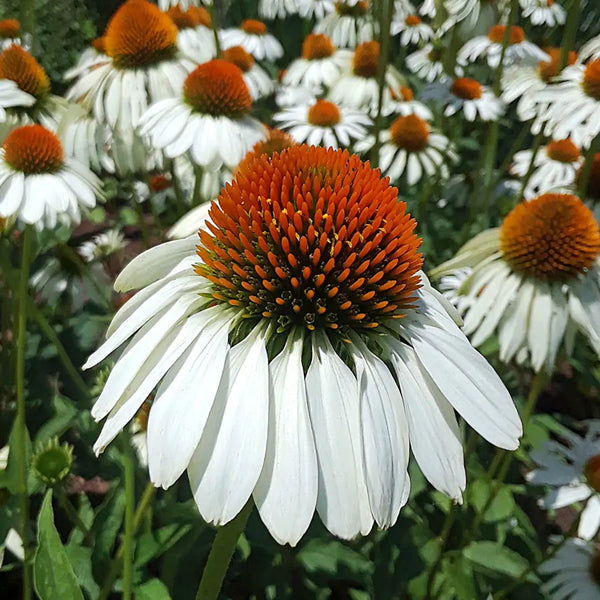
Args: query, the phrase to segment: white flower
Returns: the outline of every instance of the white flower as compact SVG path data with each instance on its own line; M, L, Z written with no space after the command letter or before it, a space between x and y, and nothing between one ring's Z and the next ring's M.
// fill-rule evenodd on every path
M600 232L591 211L575 195L551 193L520 204L505 218L501 227L484 231L465 244L454 258L433 270L435 276L447 274L459 268L470 267L474 271L460 290L473 301L465 317L464 330L477 348L497 331L500 359L509 363L515 356L519 362L529 361L534 370L552 371L559 348L564 345L567 354L571 354L577 330L585 336L596 352L600 354L600 266L597 261L600 250Z
M211 17L207 10L202 7L190 6L187 10L183 10L181 6L177 4L166 11L166 13L176 25L178 30L177 37L177 47L182 55L197 63L203 63L216 57L216 43L211 24Z
M88 103L98 121L107 123L111 128L132 129L136 127L140 117L152 103L177 95L186 76L193 69L193 62L178 54L176 45L177 29L171 19L154 5L144 0L129 0L119 8L110 21L104 38L106 51L110 61L100 64L82 76L67 92L67 99Z
M297 0L259 0L258 10L261 17L271 20L278 18L283 19L288 15L298 13L298 4Z
M379 43L375 41L361 43L356 49L353 54L345 56L346 64L342 73L330 90L328 97L340 105L356 109L363 109L372 116L377 115L379 99L379 86L377 78L380 53ZM401 76L393 65L388 65L386 69L385 78L386 87L382 98L382 107L384 112L389 113L387 106L393 94L401 95Z
M600 132L600 58L589 62L585 65L576 64L565 68L554 81L556 82L536 92L534 98L538 112L537 127L531 129L535 133L540 131L544 122L543 131L545 135L550 135L556 140L570 137L577 146L584 148L588 148L592 141Z
M309 34L304 40L302 50L302 57L293 61L285 71L282 81L283 85L304 87L315 93L321 93L322 89L330 87L340 76L342 69L347 66L351 58L351 53L346 50L337 50L329 38L324 34Z
M373 39L375 31L375 26L368 12L368 6L366 1L360 1L352 3L341 0L335 3L335 9L315 24L314 33L321 33L329 36L337 48L353 48L362 43Z
M265 70L256 63L253 57L240 46L233 46L222 52L222 58L234 64L240 68L253 100L267 96L274 92L276 86L274 81Z
M263 60L274 61L283 55L283 48L278 40L271 34L267 33L266 25L260 21L247 19L242 22L239 29L235 28L225 29L219 33L223 47L226 49L235 46L241 46L257 60Z
M400 86L399 91L391 93L391 97L383 104L381 114L385 116L396 114L406 116L410 114L414 114L424 120L428 121L433 119L433 114L429 107L415 99L411 88L404 86Z
M91 239L84 242L78 249L78 253L83 257L86 262L90 262L102 259L112 255L120 253L123 249L125 244L125 239L123 234L117 229L108 230L96 235Z
M522 428L509 394L491 367L469 344L454 321L457 314L422 274L415 226L388 181L353 155L319 147L295 146L270 158L266 155L224 189L210 208L210 221L200 235L159 245L134 258L115 281L117 290L141 289L115 316L105 342L84 365L89 368L125 345L92 412L96 419L107 419L94 448L99 452L121 431L156 387L147 429L149 473L154 484L168 488L186 469L198 508L205 521L223 525L236 516L252 495L264 524L278 542L296 545L308 527L316 510L331 533L345 540L394 523L409 494L408 466L409 444L425 476L439 489L459 502L465 483L462 444L454 409L492 443L511 450L517 447ZM269 198L253 192L270 189Z
M489 31L487 36L478 36L466 42L458 52L457 59L459 64L465 65L476 60L482 56L486 56L488 65L494 69L498 67L502 52L502 42L507 27L503 25L494 25ZM514 25L510 30L509 37L504 56L504 65L527 63L536 63L550 60L549 56L539 47L526 40L523 28Z
M443 178L448 177L449 172L445 163L446 157L454 161L456 157L451 147L451 143L445 136L432 130L428 123L413 113L406 116L400 116L393 122L390 128L380 132L379 136L381 145L379 160L379 165L383 174L389 176L392 181L398 180L405 172L408 185L415 185L423 176L432 177L437 174ZM355 151L363 153L368 151L374 146L374 136L369 136L355 144Z
M234 64L221 59L215 59L197 67L186 79L180 97L164 100L153 105L140 119L140 133L144 136L149 136L154 147L163 149L168 157L173 158L188 152L194 163L215 171L224 164L233 168L254 143L265 136L265 128L260 122L248 115L252 102L249 90L243 79L241 70Z
M279 86L277 89L275 99L278 106L283 108L297 106L297 105L311 103L316 101L316 97L315 92L304 87L288 86Z
M6 121L7 115L6 108L23 107L29 107L34 105L36 101L35 97L20 89L16 83L9 79L0 79L0 122Z
M556 188L570 186L575 182L576 176L583 163L583 157L575 144L568 138L563 140L551 141L536 153L534 163L534 168L523 196L529 199ZM522 178L528 173L533 154L533 150L524 150L516 153L513 158L514 162L510 169L511 173Z
M579 51L578 56L578 62L585 63L589 60L593 60L600 57L600 35L591 39L584 44Z
M418 50L412 53L406 57L406 65L410 71L428 82L431 82L439 78L443 74L442 52L439 48L435 47L430 42ZM462 70L459 66L456 70L456 74L462 74Z
M4 49L14 44L21 45L26 49L30 51L31 39L31 34L22 32L20 22L16 19L4 19L0 21L0 50Z
M600 421L587 421L586 426L587 432L582 436L566 429L561 435L565 443L551 440L541 449L532 452L531 458L540 467L527 474L526 478L530 484L547 486L552 489L540 501L540 506L546 509L558 509L581 502L586 503L579 520L578 536L589 541L594 538L600 526Z
M298 13L304 18L310 18L314 17L315 19L320 20L327 14L335 10L335 0L296 0L298 8Z
M541 574L551 575L550 579L541 586L541 590L553 600L596 600L600 593L600 581L598 581L599 557L597 545L575 538L566 540L553 557L544 562L539 569Z
M213 2L210 0L158 0L158 5L161 10L165 11L172 7L179 5L183 9L185 10L192 6L197 6L201 3L209 5Z
M434 33L431 27L421 21L420 17L414 14L410 14L399 19L395 17L392 21L390 31L392 35L396 35L401 34L400 43L403 47L412 44L418 44L422 42L427 42L434 37Z
M313 104L287 108L281 112L273 115L273 119L299 143L305 142L309 145L321 145L336 149L340 146L350 146L353 141L365 137L368 128L372 123L371 119L361 111L337 105L327 100L320 99Z
M0 150L0 216L5 218L15 215L24 223L34 225L39 229L55 227L58 221L66 223L79 223L81 207L92 208L96 205L96 196L101 196L101 182L91 171L73 159L65 157L61 143L57 136L40 125L28 125L14 129L5 139Z
M566 18L566 11L562 6L553 0L518 0L522 9L522 16L529 19L533 25L546 25L549 27L553 27L557 25L564 25Z
M195 234L202 228L206 228L205 224L208 218L209 210L211 206L211 202L206 202L194 208L187 213L182 217L171 227L167 233L167 237L172 240L186 238Z
M422 99L433 99L441 101L445 105L444 116L451 116L461 111L468 121L473 121L478 117L485 121L496 120L504 113L504 103L493 94L492 90L473 79L465 78L458 78L453 80L449 78L444 78L438 82L429 85L421 95Z
M444 296L457 310L462 316L472 304L472 299L461 293L463 284L469 279L473 269L467 268L462 269L458 269L451 273L441 277L438 286Z
M76 64L65 72L64 79L68 81L79 78L93 69L100 64L109 62L110 59L106 56L105 41L103 36L92 41L92 45L84 50L80 56Z

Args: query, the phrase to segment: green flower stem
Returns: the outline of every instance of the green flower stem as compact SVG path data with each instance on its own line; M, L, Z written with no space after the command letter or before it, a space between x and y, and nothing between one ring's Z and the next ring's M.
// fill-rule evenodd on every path
M222 56L222 51L220 43L216 21L217 21L217 8L218 0L212 0L214 1L208 4L208 10L210 15L211 21L211 26L213 33L216 51L216 57L219 58Z
M141 204L138 200L136 196L134 195L133 205L134 204L138 219L138 223L144 245L147 250L151 245L149 231L145 220L145 216L144 211ZM150 202L153 200L150 198L146 201Z
M134 463L132 456L131 448L127 442L123 445L126 446L124 455L122 460L124 472L125 494L126 503L125 508L123 550L123 579L122 586L123 590L122 595L123 600L131 600L133 592L133 543L135 534L134 519L135 492Z
M535 160L539 150L543 137L542 130L535 137L533 143L531 147L532 154L528 168L525 177L523 178L521 187L517 199L517 204L523 200L525 190L533 172L535 168Z
M31 46L32 50L35 50L35 0L21 0L21 20L23 24L25 32L29 33L31 37Z
M179 180L176 173L174 162L170 160L170 169L171 179L174 189L175 193L176 205L176 215L178 219L185 214L187 210L184 200L183 193Z
M391 42L391 35L390 30L394 7L394 0L381 0L378 4L379 13L378 18L380 29L380 53L378 69L378 88L379 88L377 113L375 120L373 131L374 139L374 145L371 151L370 156L371 166L377 167L379 163L379 153L380 147L379 132L381 131L383 118L381 113L382 109L385 85L386 85L385 78L387 67Z
M83 541L85 542L89 537L91 532L82 520L65 493L64 489L59 488L57 494L60 505L73 524L80 530L83 535Z
M491 492L482 510L476 514L470 527L463 539L463 546L467 545L474 537L486 513L495 500L499 492L513 460L514 453L509 451L500 451L501 460L497 475L494 480L491 486ZM540 394L544 388L549 378L542 368L534 377L528 397L527 397L521 418L524 430L535 407L536 402ZM491 480L493 476L491 473L493 463L488 472L488 480Z
M561 46L561 53L559 63L559 73L568 63L569 51L574 47L574 43L576 38L580 14L580 0L572 0L567 10L567 16Z
M227 570L240 537L244 529L253 507L252 499L250 499L245 506L235 518L225 525L218 528L214 541L205 566L196 596L196 600L217 600Z
M111 561L108 569L108 573L104 581L98 596L97 600L106 600L111 593L114 582L119 574L122 565L124 553L124 544L122 543ZM133 518L133 535L137 532L140 526L142 520L151 503L156 491L156 487L149 481L137 505Z
M24 551L23 574L23 600L30 600L32 596L32 573L31 552L29 529L29 500L27 486L27 440L25 393L25 351L27 311L29 302L28 289L29 272L32 256L33 231L31 226L26 226L23 235L23 243L20 274L18 289L17 346L16 376L17 409L16 426L18 446L15 450L18 459L20 530Z
M90 397L88 386L79 373L77 369L73 364L69 356L53 328L48 322L42 311L39 310L31 298L29 301L28 311L48 339L54 346L60 361L74 384L86 399Z
M600 135L597 135L592 141L585 154L585 159L584 164L578 184L578 196L584 200L587 194L587 189L591 173L594 157L600 142Z

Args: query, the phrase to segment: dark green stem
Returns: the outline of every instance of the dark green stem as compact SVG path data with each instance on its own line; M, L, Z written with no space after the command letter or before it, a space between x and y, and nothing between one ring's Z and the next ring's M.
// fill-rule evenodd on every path
M587 190L595 155L598 145L600 142L600 134L592 140L589 147L586 151L584 164L579 178L578 187L578 196L584 200L587 195Z
M580 13L580 0L572 0L568 8L566 21L561 46L561 52L558 69L559 73L568 63L569 51L573 48L577 33Z
M27 225L23 233L23 243L19 284L18 290L17 349L16 374L17 410L16 426L18 447L15 449L18 459L20 530L24 551L23 574L23 600L30 600L32 596L32 574L31 551L29 531L29 501L27 485L27 438L25 392L25 355L27 312L29 303L28 284L30 265L32 258L32 246L34 233L32 227Z
M196 596L196 600L213 600L217 599L229 565L240 537L245 527L253 507L251 498L235 518L224 526L219 527L206 563Z
M135 534L134 521L135 491L134 464L129 443L127 443L122 461L124 473L125 493L126 502L125 507L123 548L123 579L122 586L123 590L122 594L123 600L131 600L133 592L133 543Z
M535 137L531 149L532 153L528 169L522 181L522 184L517 199L517 203L521 202L524 196L525 191L531 177L535 168L535 160L541 144L543 137L541 130Z

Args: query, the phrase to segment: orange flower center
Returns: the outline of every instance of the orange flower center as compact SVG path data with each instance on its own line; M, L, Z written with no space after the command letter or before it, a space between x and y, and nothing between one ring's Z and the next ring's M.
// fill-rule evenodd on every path
M363 16L367 13L368 7L368 1L360 1L351 6L342 0L338 0L335 5L336 11L340 16L345 16L358 17Z
M417 152L422 150L427 146L430 132L429 126L423 119L413 114L405 116L401 116L395 119L390 128L391 140L398 147L410 152Z
M333 55L335 51L335 47L329 37L324 34L309 34L305 39L302 46L302 55L304 59L309 60L322 59Z
M380 53L380 47L378 42L374 41L367 41L357 46L353 55L353 71L355 75L365 78L373 78L377 76Z
M183 11L179 4L170 7L166 12L166 13L179 30L194 28L200 24L195 11L189 10Z
M405 20L405 24L412 27L419 25L422 22L420 18L416 15L408 15Z
M0 37L10 39L19 37L21 27L20 22L16 19L7 19L3 20L0 20Z
M234 64L240 68L244 73L250 70L254 66L255 62L253 56L247 52L245 50L242 46L233 46L223 51L222 56L223 59Z
M567 163L576 162L580 156L580 152L578 148L568 137L564 139L555 141L550 141L546 146L546 153L549 158L556 161Z
M550 61L541 61L538 67L538 71L542 79L547 82L552 78L558 75L559 71L559 66L561 54L561 48L553 47L545 47L544 50L550 57ZM573 65L577 59L577 55L574 51L569 51L567 63L567 66Z
M235 174L244 173L251 169L256 159L264 155L270 158L276 153L280 153L284 150L296 145L294 139L287 133L277 129L269 129L267 138L256 143L250 151L245 156L239 164L236 170Z
M506 25L494 25L489 31L488 36L489 40L494 43L502 43L506 29ZM509 45L521 43L525 40L525 34L523 29L518 26L511 26L508 42Z
M128 0L115 13L108 25L105 36L106 54L112 58L116 66L123 69L145 67L172 58L176 52L177 27L167 14L161 12L156 5L150 3L145 0Z
M585 67L582 87L587 95L595 99L600 101L600 58L599 58L587 63Z
M250 93L244 80L242 70L232 63L221 59L214 59L200 65L188 75L184 83L183 95L186 102L199 112L216 116L224 116L235 119L246 115L251 109L252 101Z
M96 38L91 42L92 47L98 52L102 54L106 54L106 41L104 36Z
M13 44L0 53L0 79L9 79L15 82L20 89L28 93L38 99L46 95L50 92L50 81L44 70L32 55L19 45Z
M600 455L595 455L590 458L586 463L584 467L584 473L587 482L589 486L597 492L600 492Z
M414 94L411 88L410 88L406 86L401 86L400 90L400 94L402 101L409 102L407 101L412 101L414 98Z
M171 186L171 180L164 175L154 175L149 178L149 185L150 189L154 192L158 192L163 191Z
M562 281L567 280L587 271L595 262L600 251L600 231L591 211L575 196L568 194L555 194L549 193L518 205L506 216L500 229L500 249L506 262L515 270L533 278L549 281Z
M203 262L195 270L213 283L212 296L217 300L240 308L246 317L270 319L282 332L297 324L311 331L318 329L340 330L343 336L350 329L374 328L385 318L400 318L414 305L422 259L417 250L421 241L414 232L416 223L406 212L406 203L398 201L396 188L390 186L387 178L381 179L379 172L346 151L301 145L257 159L252 170L237 177L221 193L210 209L209 231L201 231L198 252Z
M247 33L257 35L264 35L267 31L266 25L262 22L257 20L249 19L245 19L241 24L240 28Z
M482 87L480 83L475 80L467 78L457 78L453 83L450 89L452 94L460 98L470 100L482 98Z
M341 117L339 109L335 103L326 100L320 99L308 109L308 122L313 125L321 127L331 127L340 122Z
M197 25L204 26L208 28L212 28L212 21L209 12L203 7L190 6L187 11L187 12L191 14Z
M14 129L5 139L2 145L5 161L10 167L27 175L31 174L50 173L57 171L63 165L63 148L59 139L54 133L37 124L22 126Z

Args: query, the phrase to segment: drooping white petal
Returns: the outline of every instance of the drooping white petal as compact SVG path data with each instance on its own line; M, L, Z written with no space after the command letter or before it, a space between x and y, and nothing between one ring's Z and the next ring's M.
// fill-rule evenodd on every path
M522 429L520 418L509 393L499 377L485 359L467 341L440 329L424 325L419 329L411 330L410 342L414 349L420 362L424 367L443 395L470 425L491 443L502 448L513 450L518 447Z
M186 469L203 433L222 375L228 347L228 332L230 324L230 314L218 306L201 311L198 316L202 321L201 329L196 339L170 370L158 389L148 420L148 461L150 477L154 484L166 488L173 484Z
M220 384L202 436L189 464L188 473L195 500L201 514L206 521L215 524L224 524L234 518L243 507L250 496L262 469L266 449L269 397L268 370L268 359L263 335L255 330L241 342L229 350Z
M391 338L389 342L391 358L401 389L409 427L411 448L422 472L432 485L458 502L462 501L462 496L466 483L463 452L460 433L453 408L443 396L429 375L424 371L411 347Z
M261 518L275 539L280 543L296 544L309 526L314 513L317 499L318 481L317 461L314 438L308 411L307 396L302 360L302 333L290 336L284 349L269 365L270 383L269 431L264 466L254 491L254 498Z
M596 495L591 496L581 514L578 530L578 536L586 540L590 540L594 538L600 526L600 496Z
M351 349L353 360L356 368L359 394L360 420L365 477L371 510L377 524L382 528L391 527L397 520L404 498L408 496L409 480L407 472L409 453L409 435L405 412L400 391L387 366L364 345L357 336L353 336Z
M317 511L328 530L338 537L350 539L361 533L366 534L371 529L373 520L370 510L360 446L358 385L355 376L336 353L325 334L312 334L312 359L306 377L306 383L309 411L315 438L319 471L319 486L317 502Z

